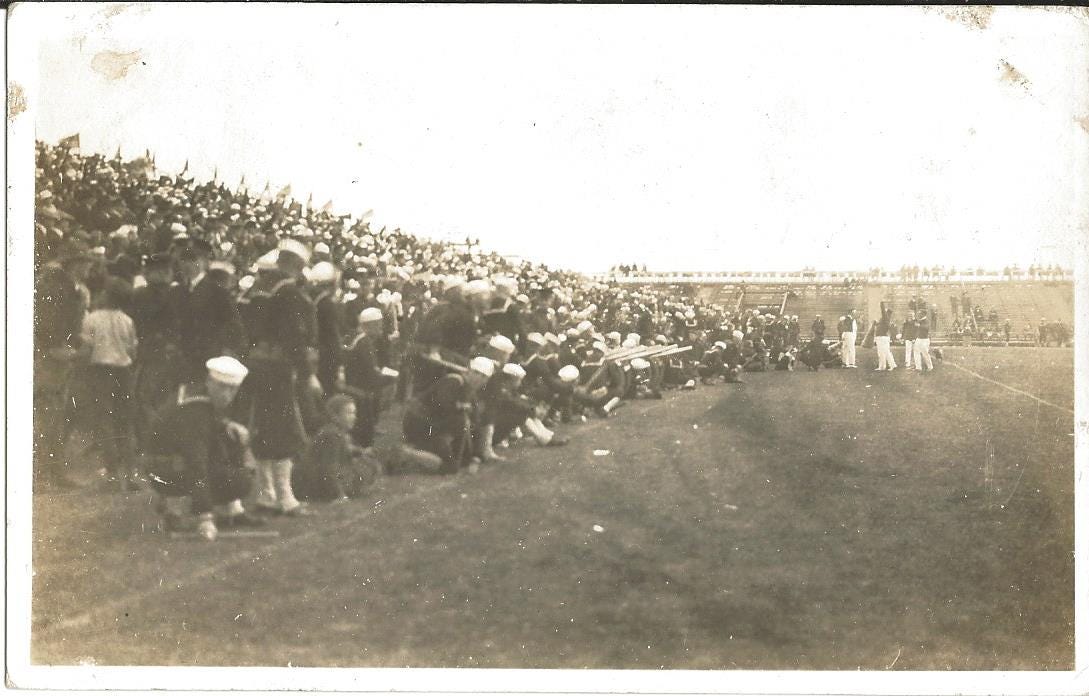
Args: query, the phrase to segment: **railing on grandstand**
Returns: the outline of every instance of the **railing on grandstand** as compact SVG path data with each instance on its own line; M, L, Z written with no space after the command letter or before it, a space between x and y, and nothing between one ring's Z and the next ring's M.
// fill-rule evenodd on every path
M798 272L626 272L613 272L593 274L592 279L600 281L609 281L625 284L737 283L756 284L777 284L787 282L823 283L842 285L846 287L885 283L907 283L914 284L962 282L967 283L1030 282L1073 281L1072 270L1064 269L1056 273L1031 275L1026 272L1006 274L989 271L959 271L953 274L943 273L917 276L905 276L897 272L865 273L804 271Z

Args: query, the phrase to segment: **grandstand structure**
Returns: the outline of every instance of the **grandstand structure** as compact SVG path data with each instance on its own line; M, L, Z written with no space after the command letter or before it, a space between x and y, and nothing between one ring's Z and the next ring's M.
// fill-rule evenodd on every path
M655 285L678 286L703 303L731 309L756 309L773 314L798 315L803 337L809 337L812 320L820 314L831 330L840 316L852 308L861 325L868 328L871 321L879 317L882 305L891 308L898 323L906 316L913 299L925 302L935 318L932 336L936 344L953 342L952 328L955 317L963 321L963 300L983 309L985 320L979 324L983 334L990 332L994 338L976 339L977 343L999 342L1006 319L1011 323L1011 344L1026 345L1036 343L1036 330L1041 319L1072 326L1074 317L1073 282L1072 271L1061 270L1044 279L998 273L975 273L953 276L941 275L931 279L902 279L891 273L806 272L786 273L653 273L601 274L597 278L625 285ZM990 320L992 309L998 321Z

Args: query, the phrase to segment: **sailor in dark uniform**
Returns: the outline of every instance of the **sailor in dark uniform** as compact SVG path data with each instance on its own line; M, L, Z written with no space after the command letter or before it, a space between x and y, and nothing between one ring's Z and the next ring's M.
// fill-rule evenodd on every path
M316 317L318 360L317 376L325 395L329 396L334 392L338 371L341 364L341 352L343 345L341 307L337 304L336 290L339 274L335 266L326 260L315 265L310 271L309 284L314 294L313 299Z
M477 335L476 319L472 307L463 291L464 282L455 278L447 278L444 293L444 299L434 306L422 319L417 331L415 343L413 389L423 392L436 380L448 371L443 362L461 366L465 366Z
M136 429L138 443L142 448L148 445L149 427L156 411L176 401L178 387L184 376L179 369L181 355L179 347L178 320L170 283L172 260L168 254L156 254L146 260L143 274L147 284L134 290L130 306L130 314L133 320L140 348L136 365L135 402L138 406Z
M360 328L344 353L344 383L341 389L355 398L357 417L352 432L356 446L367 448L373 446L381 408L381 398L384 387L396 381L396 373L387 369L380 363L375 343L376 337L381 334L384 316L380 309L371 307L361 311L358 320Z
M258 460L258 509L295 516L310 513L295 497L291 487L291 470L306 448L307 434L300 405L300 394L313 377L310 358L316 344L316 312L313 304L301 286L309 252L303 244L291 238L280 242L277 263L280 278L272 289L258 324L257 344L250 356L251 369L242 389L241 399L246 407L253 440L253 450Z
M232 293L208 275L208 259L212 248L207 241L196 239L178 253L182 272L181 280L175 287L175 299L178 309L179 338L186 365L186 381L200 381L203 377L206 360L223 355L241 356L244 339L241 320Z
M436 455L441 460L440 473L454 473L470 462L472 454L472 417L477 394L494 372L494 362L481 356L470 360L469 367L464 373L452 372L437 379L423 391L413 396L407 405L403 421L403 437L408 446Z
M219 528L258 525L262 523L246 513L241 503L251 486L253 462L247 429L228 418L232 402L248 372L243 365L228 355L207 360L205 381L201 384L188 385L175 404L163 411L152 427L153 457L149 460L148 473L151 484L162 496L159 507L168 531L184 531L190 514L199 516L197 530L206 540L215 540Z

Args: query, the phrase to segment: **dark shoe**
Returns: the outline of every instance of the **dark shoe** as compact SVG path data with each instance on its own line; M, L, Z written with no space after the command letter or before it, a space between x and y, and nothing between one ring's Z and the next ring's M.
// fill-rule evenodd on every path
M561 447L567 445L569 442L570 439L558 436L553 436L553 437L546 446L553 447Z

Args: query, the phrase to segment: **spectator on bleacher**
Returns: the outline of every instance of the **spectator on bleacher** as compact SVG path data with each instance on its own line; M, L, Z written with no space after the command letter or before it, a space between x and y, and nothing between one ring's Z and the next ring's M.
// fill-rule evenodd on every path
M1005 339L1005 345L1009 346L1010 342L1011 332L1011 324L1008 318L1003 322L1003 331Z

